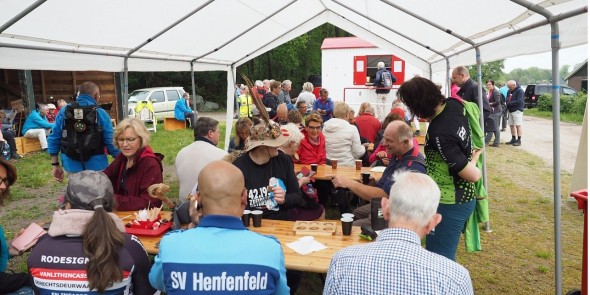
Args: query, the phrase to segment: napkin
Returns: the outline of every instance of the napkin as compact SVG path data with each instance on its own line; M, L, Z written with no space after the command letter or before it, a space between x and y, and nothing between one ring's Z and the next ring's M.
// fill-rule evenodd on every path
M385 171L386 167L384 166L378 166L371 168L370 171L373 172L383 173Z
M313 236L304 236L293 242L285 244L287 245L287 246L296 252L301 255L306 255L315 251L319 251L327 248L326 246L315 240L314 240Z

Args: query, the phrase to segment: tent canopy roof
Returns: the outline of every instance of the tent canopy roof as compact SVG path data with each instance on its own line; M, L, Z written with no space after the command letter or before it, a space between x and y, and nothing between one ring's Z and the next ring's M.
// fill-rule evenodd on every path
M128 67L130 71L188 71L194 59L196 71L223 70L237 66L261 54L325 23L331 23L381 48L390 50L402 58L426 70L441 71L446 68L445 57L449 57L452 65L476 63L473 45L480 44L482 61L487 61L550 50L550 28L545 17L509 0L496 1L493 6L486 0L443 0L437 1L391 0L256 0L186 0L182 1L130 0L125 1L107 0L96 2L69 0L4 0L0 12L0 68L68 70L97 70L117 72L124 70L124 57L129 55ZM560 41L563 48L587 43L587 2L583 0L532 0L532 4L545 8L555 16L577 10L581 12L560 22ZM538 25L542 22L546 24L512 36L488 42L506 34Z

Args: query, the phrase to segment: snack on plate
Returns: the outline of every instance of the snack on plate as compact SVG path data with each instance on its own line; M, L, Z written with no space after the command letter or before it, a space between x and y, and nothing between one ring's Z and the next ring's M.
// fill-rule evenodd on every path
M138 212L134 212L135 218L131 223L131 227L137 228L150 229L155 230L159 228L161 224L160 219L160 213L162 206L161 207L148 209L139 210Z

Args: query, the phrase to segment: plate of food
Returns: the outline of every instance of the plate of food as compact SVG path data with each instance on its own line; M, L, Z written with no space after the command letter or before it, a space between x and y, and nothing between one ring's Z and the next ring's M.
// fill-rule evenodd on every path
M162 207L157 208L145 209L134 212L135 219L125 225L126 232L130 234L148 236L157 236L162 234L168 230L173 223L166 219L161 219L160 210L161 212Z

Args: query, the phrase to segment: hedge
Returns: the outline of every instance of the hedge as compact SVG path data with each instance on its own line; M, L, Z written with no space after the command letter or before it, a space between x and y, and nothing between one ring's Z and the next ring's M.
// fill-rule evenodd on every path
M583 92L580 92L574 95L560 95L560 113L568 113L584 115L585 110L587 101L587 94ZM540 95L538 102L537 107L539 111L552 111L552 95L547 93Z

